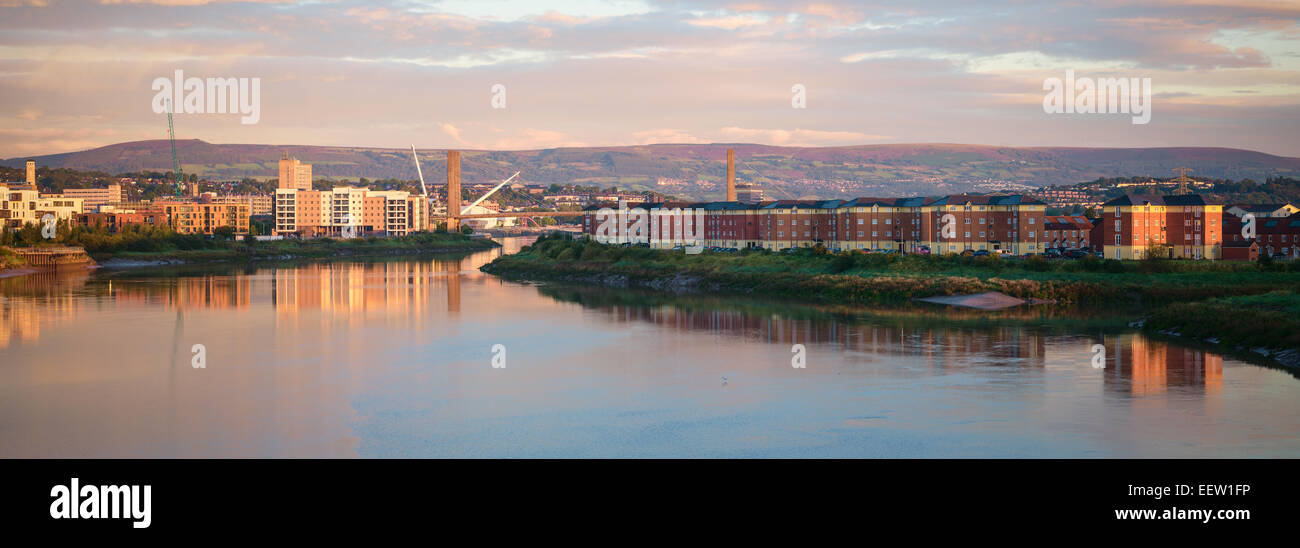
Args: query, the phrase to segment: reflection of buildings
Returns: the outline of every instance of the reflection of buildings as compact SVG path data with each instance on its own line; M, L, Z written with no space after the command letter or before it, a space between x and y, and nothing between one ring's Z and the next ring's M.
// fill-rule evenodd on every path
M1138 334L1126 334L1107 338L1105 344L1108 350L1105 379L1108 386L1119 391L1141 396L1162 393L1169 387L1203 387L1206 393L1216 394L1222 392L1222 356L1194 349L1175 347L1163 342L1148 339Z
M601 312L614 322L647 322L675 331L706 332L740 337L748 342L817 345L843 351L890 355L932 357L931 365L943 368L961 362L962 358L974 355L1010 362L1019 361L1038 367L1045 365L1045 336L1032 331L1014 327L974 330L925 327L912 328L895 325L867 324L834 320L821 320L786 318L773 315L758 315L736 310L685 310L670 306L651 307L618 305L599 308Z
M79 300L74 293L84 286L90 274L87 270L73 269L59 272L50 271L34 273L0 280L0 348L6 348L10 343L35 342L39 337L42 323L58 323L74 319L79 313Z
M0 280L0 349L20 341L37 342L42 326L74 320L85 306L93 306L94 300L85 299L87 289L98 297L111 299L117 306L162 307L184 311L252 308L254 303L271 306L282 320L310 310L321 311L360 324L367 315L425 317L438 308L453 316L461 311L461 271L475 270L498 255L494 251L461 258L365 263L316 263L283 268L264 268L255 273L238 272L166 279L162 284L155 279L139 280L127 277L98 279L88 284L91 274L85 270L37 273ZM445 295L444 307L435 303L438 294Z

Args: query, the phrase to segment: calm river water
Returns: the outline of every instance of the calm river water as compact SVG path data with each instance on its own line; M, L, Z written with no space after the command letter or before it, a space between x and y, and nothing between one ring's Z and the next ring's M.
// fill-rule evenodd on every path
M672 298L606 290L541 286L503 281L476 270L502 250L466 256L396 260L42 274L0 280L0 457L1273 457L1300 456L1300 380L1285 372L1123 332L1102 333L1054 319L1047 327L969 320L973 314L928 306L863 317L740 299ZM1104 344L1105 368L1093 368L1093 344ZM804 345L803 368L791 367L796 344ZM505 253L522 242L506 240Z

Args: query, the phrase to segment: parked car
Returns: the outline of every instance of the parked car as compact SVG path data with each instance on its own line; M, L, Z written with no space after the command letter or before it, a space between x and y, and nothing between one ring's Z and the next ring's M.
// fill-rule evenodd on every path
M972 257L985 257L990 256L990 252L987 250L977 250L972 253Z
M1089 252L1081 250L1068 250L1062 255L1068 259L1080 259L1089 255Z
M1050 259L1061 258L1061 254L1058 250L1054 249L1047 249L1042 255L1046 258Z
M1271 255L1271 258L1275 260L1286 260L1288 257L1288 255L1284 253L1275 253Z
M929 254L932 252L928 246L918 246L914 252L916 254Z

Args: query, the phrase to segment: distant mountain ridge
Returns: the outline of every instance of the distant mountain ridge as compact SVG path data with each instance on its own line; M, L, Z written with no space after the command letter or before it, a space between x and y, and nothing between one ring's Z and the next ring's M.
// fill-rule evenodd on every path
M893 144L829 147L797 147L718 143L566 148L513 151L462 150L462 176L466 183L497 181L518 170L524 183L570 183L630 189L652 189L703 199L718 193L725 173L725 149L735 148L739 180L761 184L774 199L808 196L919 195L1073 183L1111 176L1172 177L1174 167L1190 167L1194 178L1262 179L1279 175L1300 176L1300 159L1240 149L1187 147L1160 148L1009 147L956 144ZM353 179L416 179L409 150L389 148L243 144L214 144L195 139L177 141L177 149L184 171L212 179L266 178L278 176L278 160L286 153L312 165L316 178ZM115 173L171 170L170 143L165 139L114 144L89 150L34 157L38 165ZM445 181L445 157L442 149L419 149L426 180L435 184ZM0 161L0 166L21 167L26 157Z

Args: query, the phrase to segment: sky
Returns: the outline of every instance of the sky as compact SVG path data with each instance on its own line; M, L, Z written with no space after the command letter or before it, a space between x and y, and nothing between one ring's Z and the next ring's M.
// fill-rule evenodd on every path
M535 2L480 0L416 1L0 0L0 158L68 152L126 141L167 138L166 114L155 112L153 81L182 71L186 78L258 78L259 120L246 124L238 113L176 113L176 138L240 143L518 150L556 147L715 142L807 146L932 142L1019 146L1139 147L1206 146L1242 148L1300 157L1300 0L1008 1L765 2L753 1L550 0ZM1136 125L1129 114L1045 113L1044 80L1065 77L1067 71L1088 78L1150 78L1152 93L1150 122Z

